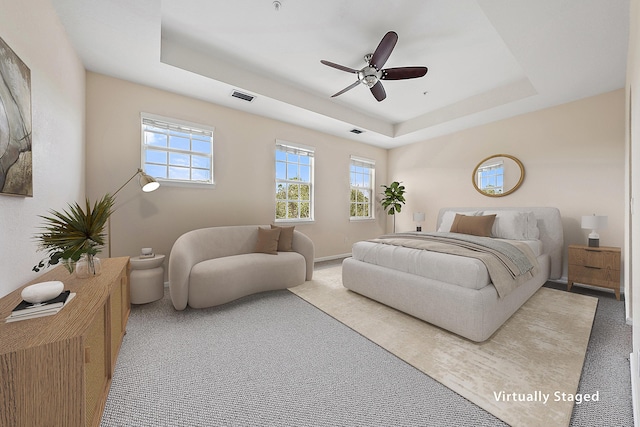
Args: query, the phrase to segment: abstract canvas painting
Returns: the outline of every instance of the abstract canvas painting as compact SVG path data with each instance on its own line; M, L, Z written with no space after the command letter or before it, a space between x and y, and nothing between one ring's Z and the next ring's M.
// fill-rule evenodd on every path
M32 139L31 106L31 81L30 70L0 37L0 194L24 196L33 196L32 171Z

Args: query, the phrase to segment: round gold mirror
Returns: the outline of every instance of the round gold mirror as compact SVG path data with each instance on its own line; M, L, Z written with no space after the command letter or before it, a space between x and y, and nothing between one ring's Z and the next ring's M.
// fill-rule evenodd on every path
M482 160L475 168L472 175L472 181L475 189L483 195L491 197L502 197L512 193L519 188L523 181L525 173L523 164L516 158L510 155L504 154L496 154Z

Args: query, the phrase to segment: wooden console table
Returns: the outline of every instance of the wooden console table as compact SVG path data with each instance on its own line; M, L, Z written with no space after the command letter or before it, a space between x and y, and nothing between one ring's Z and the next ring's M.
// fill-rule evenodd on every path
M80 280L60 266L46 273L29 284L58 279L64 283L64 289L76 293L76 297L56 315L8 323L3 321L21 300L21 287L0 300L0 426L98 426L101 420L118 354L130 312L129 275L129 257L102 259L102 273L97 276Z

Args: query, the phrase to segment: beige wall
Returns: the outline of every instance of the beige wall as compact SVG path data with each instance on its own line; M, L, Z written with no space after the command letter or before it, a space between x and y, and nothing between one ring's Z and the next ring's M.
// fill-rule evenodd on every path
M390 150L389 155L389 179L403 182L407 190L407 205L397 219L399 230L413 228L411 212L422 211L428 213L424 230L434 230L438 209L449 206L554 206L560 209L563 219L565 244L585 244L588 232L580 228L581 215L595 214L609 216L609 226L599 232L602 245L622 247L624 228L624 125L625 95L623 89L616 91L500 121L418 143ZM521 188L510 195L500 198L485 197L473 188L471 179L473 168L484 158L497 153L514 155L523 163L526 174Z
M168 254L176 238L186 231L202 227L247 224L268 224L274 221L275 141L279 139L315 147L315 223L295 226L315 242L317 259L351 252L352 242L377 236L383 232L384 220L349 222L349 155L357 155L375 160L378 185L386 180L386 150L331 136L292 125L94 73L87 73L87 194L92 200L108 192L112 193L130 177L140 165L140 112L144 112L214 126L215 189L208 189L162 186L154 193L142 193L136 183L130 183L117 196L117 210L112 217L112 256L137 255L142 247L152 247L156 253Z
M31 269L45 254L38 252L33 237L41 223L37 215L45 215L49 209L61 210L69 203L83 200L85 187L84 176L84 125L85 75L84 68L72 48L49 0L0 0L0 36L31 70L33 182L33 197L0 196L0 297L38 276Z

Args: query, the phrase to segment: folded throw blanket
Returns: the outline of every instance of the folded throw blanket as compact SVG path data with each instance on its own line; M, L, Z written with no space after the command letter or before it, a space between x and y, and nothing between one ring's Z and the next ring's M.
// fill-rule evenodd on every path
M524 243L516 241L508 242L491 238L455 233L396 233L369 240L372 242L425 250L475 258L481 260L487 268L490 278L500 297L504 297L518 286L537 274L539 267L533 251Z

